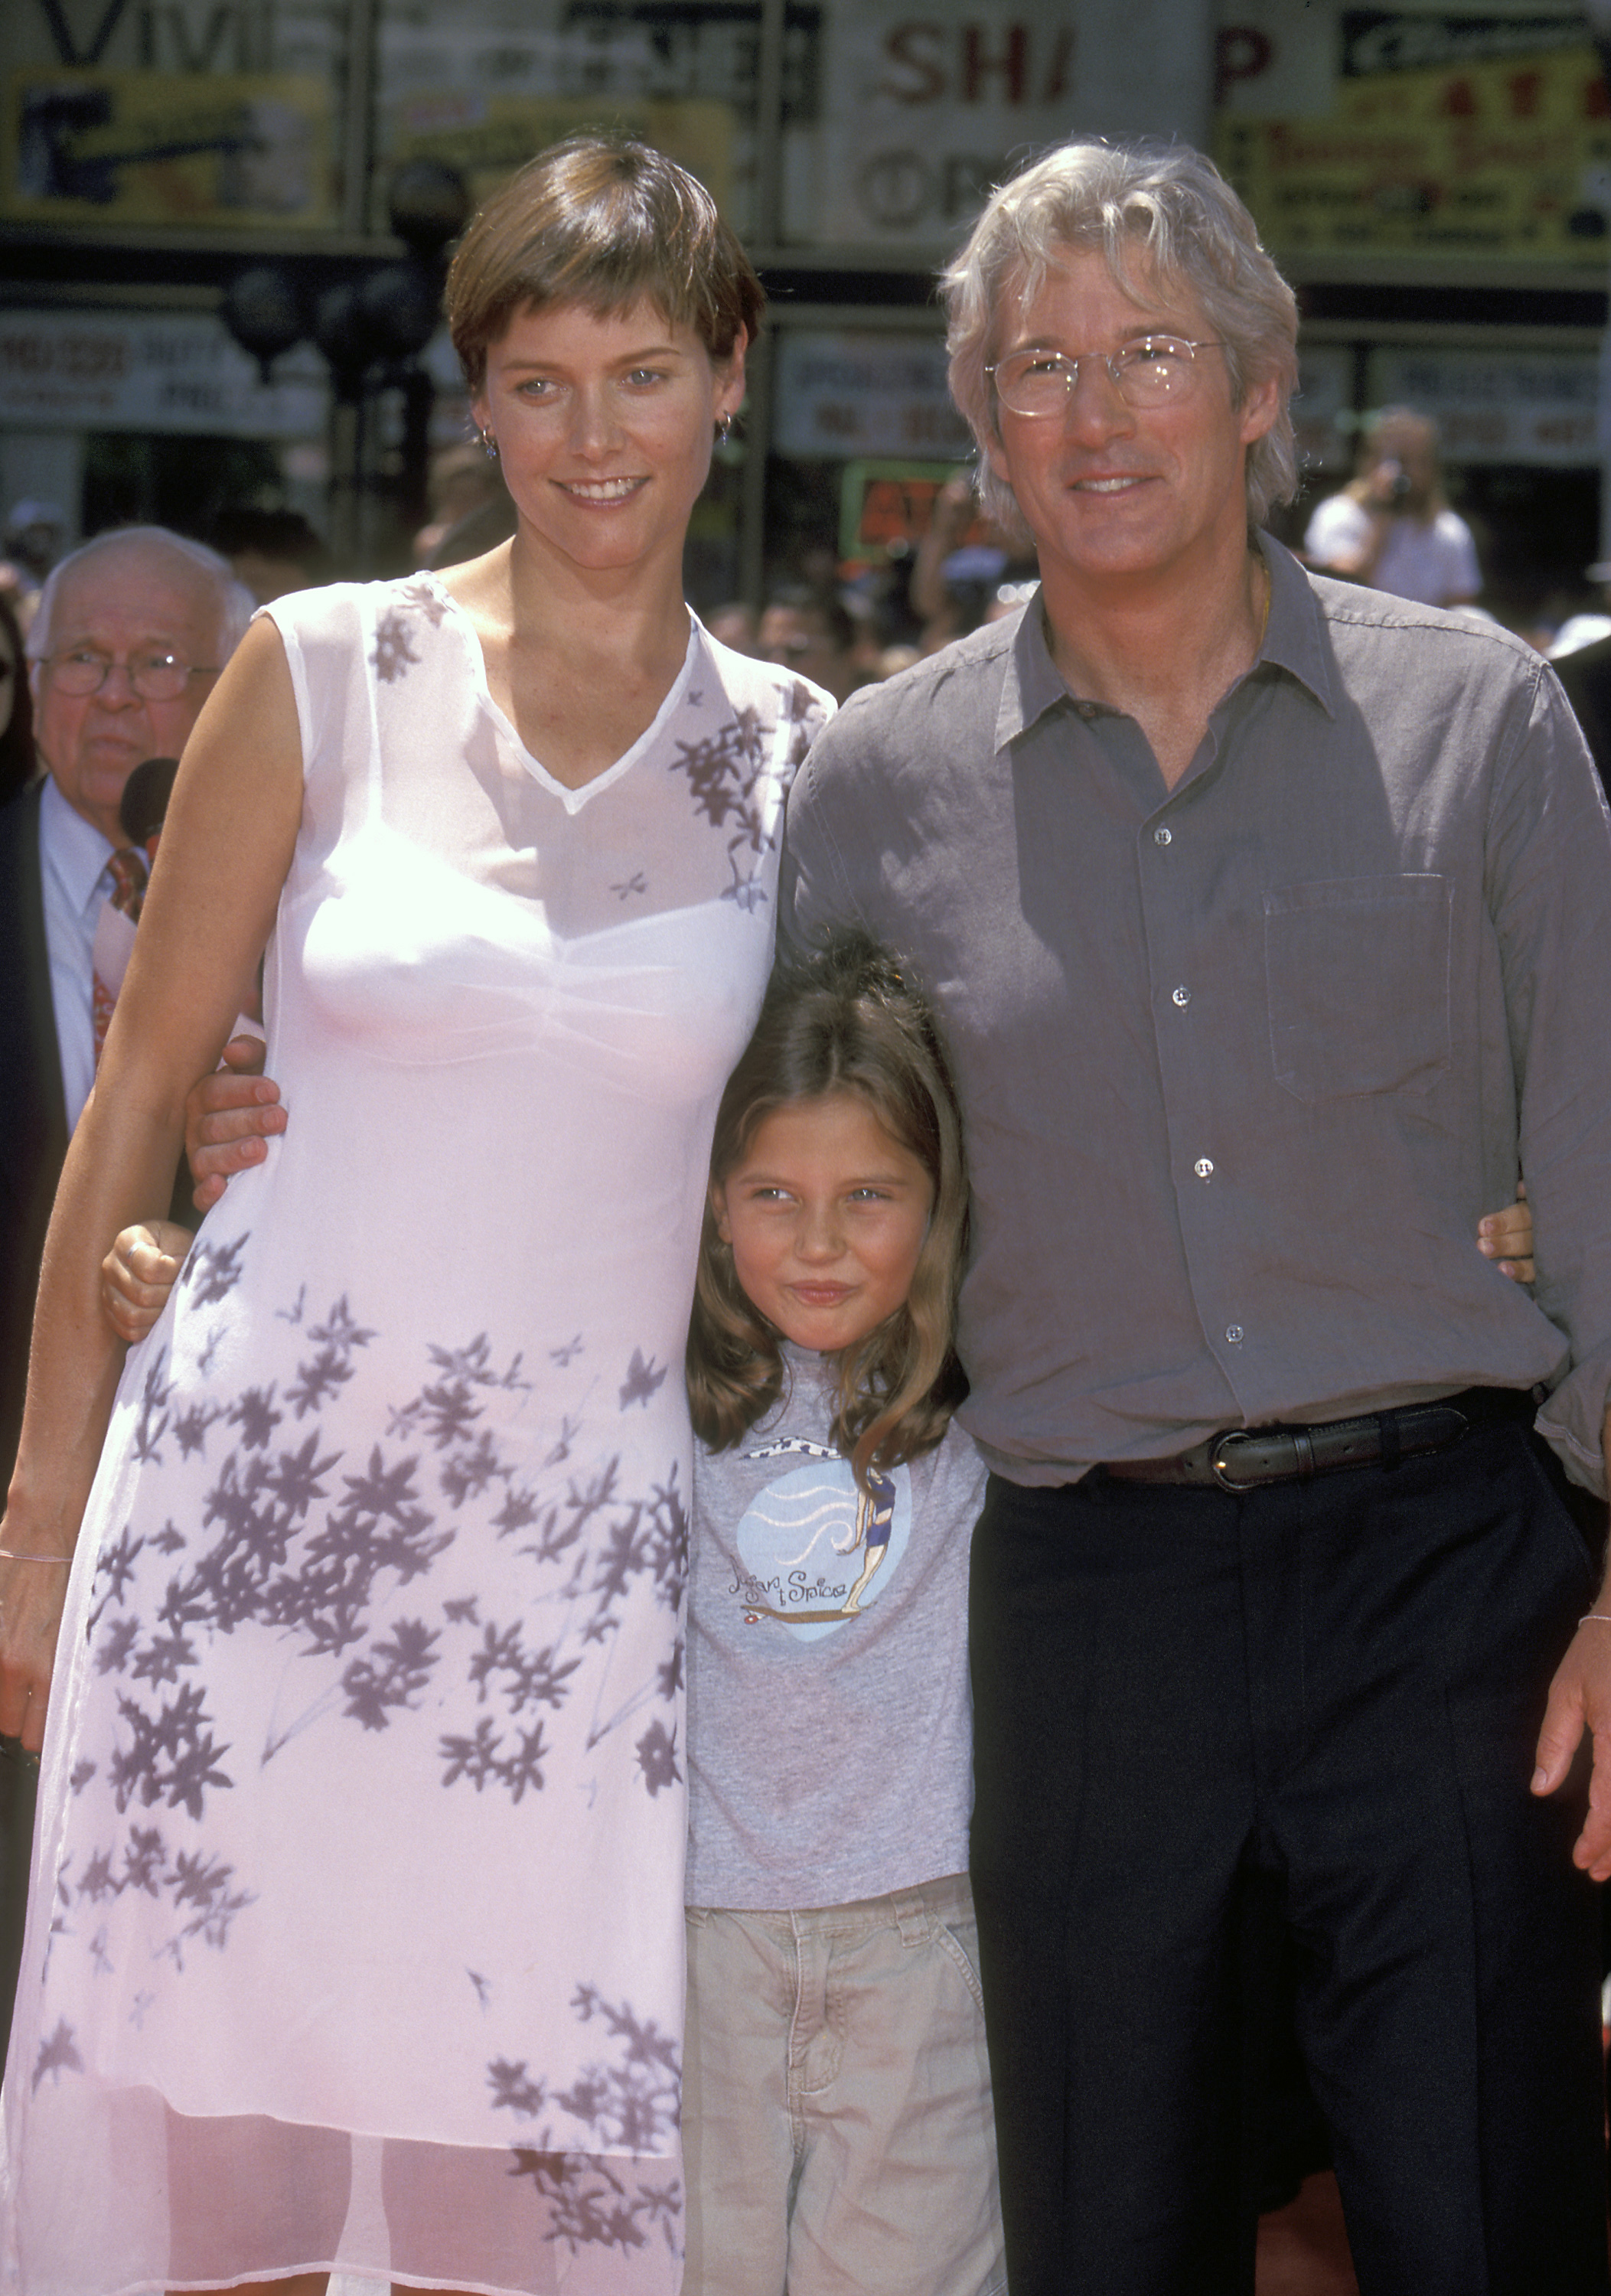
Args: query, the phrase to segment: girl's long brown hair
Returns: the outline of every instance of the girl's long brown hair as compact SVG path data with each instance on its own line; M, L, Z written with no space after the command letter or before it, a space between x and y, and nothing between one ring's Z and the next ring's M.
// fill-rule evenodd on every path
M859 1343L841 1352L834 1435L864 1488L870 1467L897 1465L938 1443L966 1388L953 1347L956 1301L967 1239L967 1187L960 1119L949 1070L931 1008L899 961L861 931L845 931L805 961L780 964L769 988L756 1030L728 1081L719 1110L711 1157L711 1187L720 1187L745 1156L767 1117L785 1107L845 1091L862 1100L888 1134L922 1163L934 1190L932 1212L907 1302ZM715 1450L728 1448L772 1408L783 1392L785 1371L777 1332L743 1293L708 1197L686 1365L695 1431Z

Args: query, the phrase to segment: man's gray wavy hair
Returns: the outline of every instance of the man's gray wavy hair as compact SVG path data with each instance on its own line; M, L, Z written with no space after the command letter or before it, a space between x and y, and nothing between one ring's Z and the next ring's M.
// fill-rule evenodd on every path
M218 614L218 667L222 667L238 645L257 608L254 597L234 576L229 562L212 549L158 525L133 525L107 529L62 559L46 578L29 630L27 649L29 660L40 660L49 654L56 603L66 578L86 562L105 553L167 554L183 561L213 589Z
M999 437L994 390L987 373L1008 299L1021 303L1036 294L1048 267L1071 251L1099 251L1121 290L1134 293L1147 274L1189 288L1223 351L1237 405L1252 386L1275 375L1282 387L1277 422L1247 452L1245 472L1249 523L1254 526L1296 495L1299 475L1288 403L1296 381L1296 308L1294 294L1263 249L1249 210L1205 155L1185 144L1079 140L1045 154L994 193L968 241L941 277L947 307L950 391L980 446L977 488L985 513L1021 534L1023 523L1010 488L989 465L986 443Z

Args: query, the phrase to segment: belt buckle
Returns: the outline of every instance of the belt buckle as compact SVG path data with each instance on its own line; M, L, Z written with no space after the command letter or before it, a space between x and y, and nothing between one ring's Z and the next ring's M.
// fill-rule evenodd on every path
M1256 1487L1253 1483L1236 1481L1230 1478L1223 1454L1232 1446L1246 1445L1255 1439L1249 1430L1229 1430L1214 1439L1209 1456L1209 1466L1212 1476L1220 1488L1233 1493L1239 1493Z

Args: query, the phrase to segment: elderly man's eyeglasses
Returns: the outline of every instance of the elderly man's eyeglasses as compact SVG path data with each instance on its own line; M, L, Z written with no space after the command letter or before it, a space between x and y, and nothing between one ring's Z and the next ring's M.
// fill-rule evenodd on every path
M1160 407L1181 398L1193 386L1197 350L1220 347L1212 341L1193 341L1162 334L1150 334L1123 344L1113 355L1082 354L1072 358L1058 352L1034 348L1019 351L984 370L994 378L998 399L1006 410L1027 419L1063 415L1075 388L1081 365L1094 361L1105 365L1117 392L1133 408Z
M122 667L136 696L152 701L173 701L182 695L191 676L215 674L217 666L191 666L170 653L155 652L130 657L120 662L93 649L76 649L43 659L53 686L59 693L80 699L99 693L113 668Z

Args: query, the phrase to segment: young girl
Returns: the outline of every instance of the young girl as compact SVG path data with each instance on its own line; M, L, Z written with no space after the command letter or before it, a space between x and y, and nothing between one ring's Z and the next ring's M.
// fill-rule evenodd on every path
M983 2296L1004 2286L990 2099L966 1865L970 1775L966 1642L967 1552L984 1470L949 1413L965 1390L950 1340L967 1205L959 1119L943 1057L924 1003L891 959L862 937L843 937L817 961L778 975L719 1108L687 1364L696 1452L688 1628L688 1984L683 2126L689 2200L686 2287L707 2296L787 2286L793 2296L853 2287L914 2296Z

